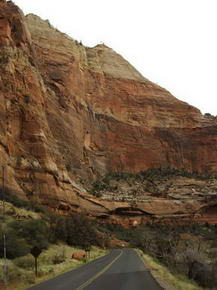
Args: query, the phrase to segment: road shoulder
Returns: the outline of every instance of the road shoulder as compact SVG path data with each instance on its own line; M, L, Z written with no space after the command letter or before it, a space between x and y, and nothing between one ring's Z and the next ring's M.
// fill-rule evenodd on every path
M175 275L169 271L169 269L157 262L151 257L144 253L140 250L136 249L137 252L139 256L142 260L146 268L150 271L152 275L163 289L168 290L178 290L176 289L183 290L202 290L196 283L188 279L182 275Z

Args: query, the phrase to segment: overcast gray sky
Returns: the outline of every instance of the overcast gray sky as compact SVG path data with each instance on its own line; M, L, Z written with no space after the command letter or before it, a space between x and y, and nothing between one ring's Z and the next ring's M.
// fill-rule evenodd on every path
M216 84L217 68L217 0L103 0L63 0L59 1L51 0L13 0L23 10L25 14L32 13L36 14L44 19L49 19L52 25L77 40L82 40L83 44L90 47L102 42L111 47L123 56L142 73L145 77L167 89L178 98L198 108L204 113L208 112L217 115L217 88Z

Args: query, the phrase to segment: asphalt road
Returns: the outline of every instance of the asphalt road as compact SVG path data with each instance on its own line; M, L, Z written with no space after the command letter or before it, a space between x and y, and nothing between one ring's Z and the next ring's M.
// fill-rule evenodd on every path
M145 267L141 259L135 251L131 249L124 249L120 250L114 250L109 254L76 269L65 273L33 287L28 290L76 290L131 290L163 290L154 279L150 273Z

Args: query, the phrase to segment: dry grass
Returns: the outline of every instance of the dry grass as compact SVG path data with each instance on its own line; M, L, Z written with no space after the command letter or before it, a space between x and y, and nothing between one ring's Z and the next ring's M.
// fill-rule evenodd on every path
M19 208L15 206L8 202L4 202L5 210L5 218L7 222L11 220L26 219L36 219L40 218L40 215L38 213L28 210L27 210L23 208ZM0 206L3 207L2 200ZM2 216L2 210L0 213L0 216Z
M75 251L81 251L81 249L73 247L68 246L64 244L57 245L53 245L47 250L42 253L38 259L39 267L38 271L39 277L35 278L33 265L34 263L33 256L29 255L19 258L19 260L15 259L14 261L8 261L10 276L11 274L11 280L8 289L24 290L31 286L52 278L67 271L71 270L80 266L97 258L106 254L106 250L101 249L96 247L92 247L90 253L90 258L87 260L77 261L71 258L72 253ZM54 264L53 260L56 255L60 256L64 256L65 261L58 264ZM0 268L3 264L3 260L0 260ZM28 265L29 262L30 266L26 268L26 264ZM15 265L18 263L19 267ZM33 263L30 262L31 258ZM23 261L23 266L21 266ZM2 290L5 289L1 287Z
M139 250L138 249L138 253L143 260L145 265L151 272L153 276L165 290L202 290L202 288L198 286L195 282L189 279L183 275L171 273L169 269L161 264L151 257Z
M83 265L85 263L95 259L101 256L106 254L106 250L101 249L96 247L92 247L90 252L90 256L87 260L77 261L71 258L72 253L75 251L81 251L81 249L63 244L56 245L52 245L38 257L38 278L35 278L34 269L34 258L29 253L29 255L12 260L7 260L8 271L9 275L8 276L9 284L6 290L14 289L19 290L23 290L29 287L34 284L39 283L56 276L67 271ZM18 219L24 220L29 219L35 219L40 218L40 214L21 208L17 208L17 207L8 202L5 202L5 218L6 222L9 222ZM4 289L3 282L3 272L0 270L0 289L3 290ZM58 260L59 256L63 261L63 262L55 264L54 260ZM0 269L2 269L3 265L3 259L0 259ZM1 219L2 212L0 212L0 217Z

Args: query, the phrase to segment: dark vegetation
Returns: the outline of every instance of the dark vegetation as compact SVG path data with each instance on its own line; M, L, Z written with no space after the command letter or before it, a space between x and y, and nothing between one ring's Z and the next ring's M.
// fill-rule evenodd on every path
M39 205L37 201L33 200L24 200L20 198L13 193L9 190L7 188L3 190L4 189L0 188L0 200L4 200L4 201L12 203L15 206L19 208L23 208L27 210L30 210L34 212L41 213L45 213L46 211L46 210L43 206Z
M157 188L154 188L154 182L173 177L178 176L182 177L193 178L201 180L208 180L212 178L217 178L217 172L206 172L202 173L194 172L188 172L184 170L180 170L173 168L150 168L150 169L136 173L122 172L115 172L109 173L97 180L93 183L91 188L90 188L89 192L98 197L102 196L102 191L106 190L111 191L116 191L117 189L116 187L111 185L110 181L133 180L141 182L147 181L151 182L147 185L146 183L146 190L152 192L152 188L156 193Z
M6 235L7 253L7 258L11 259L25 255L31 252L34 247L38 247L41 250L46 249L48 245L47 228L47 224L43 220L39 219L32 219L34 220L17 221L13 221L6 224L5 229L3 229L3 225L0 229L0 257L3 258L3 231Z
M139 248L140 249L153 257L161 263L167 266L172 272L184 274L189 278L194 280L205 289L217 289L217 225L201 224L193 224L186 226L169 226L147 223L136 227L128 229L118 225L103 225L104 229L100 230L108 231L117 237L117 238L128 242L131 247Z
M83 214L72 214L68 216L62 216L51 214L46 217L47 222L49 226L49 240L52 242L62 241L72 246L78 246L84 249L89 249L93 245L103 247L106 245L107 236L99 231L98 231L96 226L96 222L89 219Z
M125 228L120 225L104 224L92 220L81 214L73 214L66 216L60 216L46 209L40 207L35 203L23 201L7 192L7 200L17 206L37 211L41 214L39 219L18 220L14 221L9 220L4 223L1 214L0 233L0 258L3 258L3 233L6 233L7 251L7 258L12 259L31 253L34 255L35 247L42 251L51 244L59 241L63 241L69 245L78 246L87 249L94 245L102 247L109 247L110 241L113 237L128 242L130 247L140 248L143 251L154 257L160 262L166 265L172 271L184 274L198 282L203 288L216 289L217 281L217 225L201 224L191 224L187 226L180 225L180 226L165 225L153 223L148 223L132 228ZM124 178L120 176L116 175L116 178ZM0 196L2 198L2 192Z
M0 200L5 200L13 204L14 206L34 211L40 213L41 218L37 219L19 220L7 221L3 224L3 215L0 215L0 258L3 258L3 234L6 233L7 253L7 257L11 259L31 253L35 252L35 248L37 247L39 252L47 248L50 243L54 243L60 241L67 243L69 245L78 246L85 249L90 247L91 245L104 246L106 241L105 234L101 233L96 229L95 222L88 219L85 215L79 214L73 214L66 216L61 216L50 211L50 210L40 206L36 203L22 200L7 190L4 193L0 190Z

